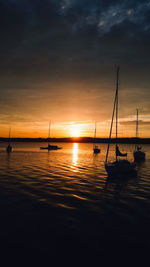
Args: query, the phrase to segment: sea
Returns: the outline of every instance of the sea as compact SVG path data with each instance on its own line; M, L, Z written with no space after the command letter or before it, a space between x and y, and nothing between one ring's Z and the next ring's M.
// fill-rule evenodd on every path
M134 259L143 252L148 253L150 246L150 145L143 145L142 150L146 152L146 157L145 161L137 164L137 176L120 179L112 179L107 176L104 165L106 154L107 144L97 144L102 151L98 154L93 154L93 144L89 143L57 143L62 149L54 151L40 150L40 146L46 146L46 143L34 142L16 142L12 143L13 148L12 153L7 154L6 149L7 143L1 142L0 147L0 228L0 250L2 254L10 255L14 258L21 254L21 259L25 259L29 256L36 260L39 255L44 259L53 257L55 260L62 259L67 259L71 258L70 267L80 254L86 260L90 254L94 260L97 256L100 260L105 254L105 260L111 259L113 264L118 259L118 255L122 255L123 261L132 255ZM124 144L120 144L120 151L128 153L128 159L133 162L133 157L134 145ZM110 148L110 160L114 160L114 145L112 144Z

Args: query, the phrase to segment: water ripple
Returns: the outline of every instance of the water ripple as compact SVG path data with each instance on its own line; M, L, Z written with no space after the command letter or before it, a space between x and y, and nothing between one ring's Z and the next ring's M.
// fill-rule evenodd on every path
M103 214L105 212L110 213L114 213L121 218L127 218L127 213L131 219L134 213L135 220L142 216L148 218L148 213L150 185L150 146L143 146L146 153L146 161L142 164L138 166L138 178L121 182L111 181L107 178L104 165L106 150L106 145L101 143L101 153L98 155L93 155L92 144L58 144L64 148L61 151L41 152L39 148L42 144L36 143L32 144L18 143L13 145L13 151L9 156L4 150L4 143L0 151L0 188L4 189L8 192L18 192L31 198L36 200L37 202L46 203L51 206L65 211L72 210L80 213L86 210L88 212L92 211ZM126 145L126 149L129 153L129 159L133 160L133 146ZM110 151L113 155L114 148Z

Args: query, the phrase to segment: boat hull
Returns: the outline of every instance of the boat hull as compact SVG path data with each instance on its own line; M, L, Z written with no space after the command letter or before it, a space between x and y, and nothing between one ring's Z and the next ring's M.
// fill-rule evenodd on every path
M46 147L40 147L41 150L48 150L48 151L52 150L56 150L61 149L61 147L55 146L50 146Z
M133 153L134 157L134 161L138 162L139 161L144 161L145 159L145 153L141 151L136 151Z
M10 145L8 145L6 149L7 153L13 152L12 151L12 146Z
M94 154L96 154L100 153L100 149L96 148L93 149Z
M108 176L113 177L117 177L122 178L131 176L135 176L137 174L136 167L135 163L133 161L133 163L126 160L118 160L120 161L116 161L111 163L105 163L105 167L106 171L108 174Z

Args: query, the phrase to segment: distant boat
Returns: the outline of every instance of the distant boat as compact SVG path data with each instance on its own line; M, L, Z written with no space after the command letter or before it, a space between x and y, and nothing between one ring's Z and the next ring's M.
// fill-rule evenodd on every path
M138 110L137 108L137 113L136 128L136 140L135 151L133 152L134 160L137 162L144 161L145 159L145 152L141 151L141 144L140 146L139 141L138 126Z
M114 104L112 118L110 130L110 132L108 144L106 156L105 165L106 172L107 172L109 177L113 177L120 178L131 176L136 174L136 166L134 162L129 162L127 159L123 160L117 158L120 157L126 157L127 155L127 153L121 153L119 149L118 142L118 97L119 79L119 67L117 67L117 73L116 90ZM116 139L115 152L116 160L112 162L108 162L109 146L110 148L111 137L113 125L114 117L116 111Z
M6 149L6 150L9 154L12 150L12 147L10 143L10 139L11 131L11 127L9 130L9 141L8 145Z
M96 139L96 122L95 124L95 128L94 137L93 150L94 154L96 154L100 153L100 150L96 144L95 145Z
M51 145L49 143L47 147L40 147L41 150L45 150L43 149L48 150L55 150L62 149L62 147L58 147L57 145L55 146L56 145Z
M48 138L48 146L46 147L40 147L41 150L49 150L47 151L52 150L57 150L62 148L63 147L59 147L56 145L51 145L49 144L50 134L50 129L51 121L49 124Z

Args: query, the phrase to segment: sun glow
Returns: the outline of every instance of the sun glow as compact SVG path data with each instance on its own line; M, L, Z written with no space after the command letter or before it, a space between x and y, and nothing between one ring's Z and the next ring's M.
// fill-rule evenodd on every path
M73 127L71 130L71 136L74 137L79 137L80 136L80 132L78 128L77 127Z

